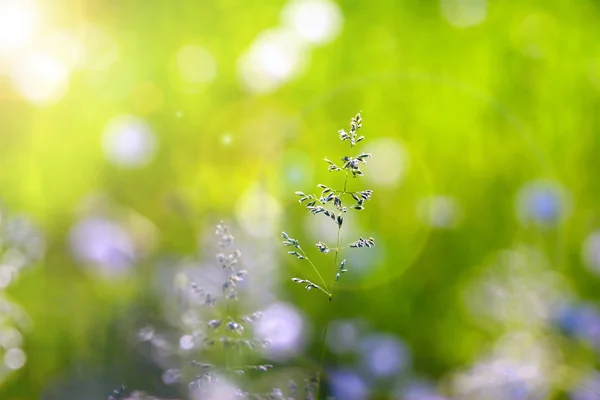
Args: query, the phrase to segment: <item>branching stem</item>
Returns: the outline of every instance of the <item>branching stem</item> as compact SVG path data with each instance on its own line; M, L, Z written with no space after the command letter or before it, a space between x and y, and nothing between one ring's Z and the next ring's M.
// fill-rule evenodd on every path
M302 248L298 246L299 251L300 249L301 254L310 264L320 279L322 284L324 289L324 293L328 295L329 296L331 296L331 294L324 279L312 261L306 255L306 254Z

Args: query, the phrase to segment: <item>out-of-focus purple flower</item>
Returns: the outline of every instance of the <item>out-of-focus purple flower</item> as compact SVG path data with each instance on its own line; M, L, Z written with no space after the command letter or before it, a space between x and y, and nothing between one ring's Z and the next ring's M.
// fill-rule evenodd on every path
M398 396L397 399L400 400L446 400L446 398L438 394L438 392L434 385L428 382L421 380L411 380L408 384L403 386L396 392Z
M98 217L89 217L80 221L71 229L69 237L70 247L73 254L79 261L91 266L98 272L102 274L111 276L120 274L129 270L134 262L136 257L135 245L128 231L122 226L116 222L106 219Z
M600 372L594 371L583 378L575 387L570 390L569 396L571 400L595 400L600 399Z
M347 320L333 320L329 326L329 332L327 340L327 345L335 354L341 354L356 350L358 347L358 342L362 333L362 328L357 321Z
M134 168L146 166L154 158L157 148L157 142L156 137L150 125L144 119L129 115L120 115L110 120L107 124L103 132L102 144L105 155L108 161L116 166L124 168Z
M557 223L565 216L567 207L566 195L564 189L556 183L548 181L534 181L525 185L519 192L517 199L517 210L519 218L522 224L526 226L533 224L542 227L546 227L553 226Z
M390 378L404 371L409 367L411 360L410 352L402 341L394 336L383 334L373 334L362 340L359 346L361 361L368 374L378 378Z
M559 328L566 334L587 342L591 345L598 351L600 351L600 310L595 306L588 304L566 304L559 308L556 313L554 319Z
M261 339L268 340L270 343L267 350L269 357L276 359L284 359L296 354L303 348L305 332L304 331L304 322L302 317L295 307L286 303L274 303L265 309L262 317L256 322L256 335Z
M333 394L337 399L352 400L363 400L368 398L369 394L369 386L366 380L358 374L358 372L348 369L334 370L329 374L330 382Z

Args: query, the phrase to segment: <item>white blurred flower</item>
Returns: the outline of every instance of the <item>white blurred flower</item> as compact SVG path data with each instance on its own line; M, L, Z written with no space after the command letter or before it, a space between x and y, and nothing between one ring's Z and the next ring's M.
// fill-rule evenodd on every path
M553 363L554 349L541 338L526 332L510 332L497 342L492 353L478 362L468 370L455 376L453 382L454 391L461 400L501 400L512 399L533 400L545 398L553 379L551 372L551 367Z
M527 247L502 251L498 253L489 266L484 269L482 275L475 278L466 287L464 293L464 303L476 322L489 325L491 319L501 323L528 327L543 326L553 314L553 308L561 299L565 290L563 277L547 269L548 262L537 249Z

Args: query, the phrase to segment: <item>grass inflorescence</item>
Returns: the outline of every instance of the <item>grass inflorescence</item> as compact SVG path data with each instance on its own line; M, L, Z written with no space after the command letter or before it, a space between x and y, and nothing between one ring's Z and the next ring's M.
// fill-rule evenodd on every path
M342 188L336 188L320 183L316 185L321 191L319 195L296 190L295 194L300 197L299 202L312 214L316 216L324 216L337 226L337 236L336 243L331 245L319 240L315 245L319 252L323 254L333 254L333 267L335 272L329 281L323 277L324 268L320 268L312 261L298 240L293 238L285 232L282 231L283 245L293 248L287 253L303 262L308 263L318 279L309 279L305 277L293 277L291 281L303 285L307 292L314 289L327 297L329 302L333 301L335 290L342 275L348 271L349 262L344 258L340 263L341 253L345 248L369 248L375 246L375 240L371 237L366 239L362 237L347 245L341 246L342 232L345 218L348 212L364 210L366 202L372 198L373 190L365 190L349 191L348 186L349 177L355 178L362 177L364 174L361 168L372 155L367 153L359 153L352 156L347 155L341 158L341 163L337 163L325 157L329 172L341 172L344 178ZM349 142L351 149L364 140L364 136L357 134L362 127L362 118L360 112L350 120L350 128L348 132L343 129L338 131L340 140ZM319 377L317 385L317 399L319 394L328 326L326 326L323 339Z

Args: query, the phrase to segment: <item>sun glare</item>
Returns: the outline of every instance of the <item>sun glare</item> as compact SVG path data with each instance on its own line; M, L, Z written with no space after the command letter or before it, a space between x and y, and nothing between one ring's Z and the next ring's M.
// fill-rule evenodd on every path
M20 50L28 44L32 38L37 28L39 20L38 10L36 6L32 1L24 0L2 0L0 3L0 55L2 55Z

